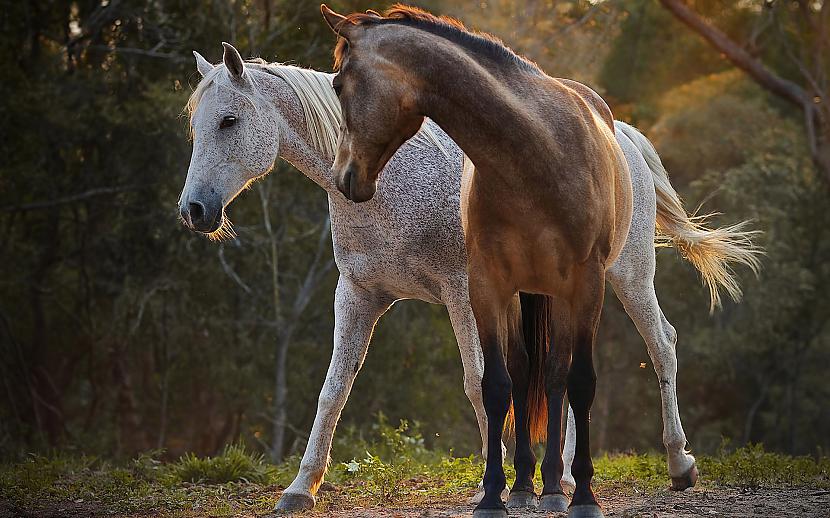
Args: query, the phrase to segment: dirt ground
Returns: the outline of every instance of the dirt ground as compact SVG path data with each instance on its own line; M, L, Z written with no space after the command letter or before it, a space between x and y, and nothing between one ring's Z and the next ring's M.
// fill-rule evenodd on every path
M814 489L754 489L698 488L679 493L666 490L643 494L624 489L604 488L597 492L606 517L635 518L697 517L760 518L818 517L830 518L830 491ZM322 509L300 514L302 518L330 517L337 518L467 518L472 516L473 505L468 503L469 495L462 495L458 501L445 501L432 505L395 508L361 507L339 504L335 497L326 510ZM0 501L0 518L77 518L103 515L92 504L71 502L49 505L36 510L24 510ZM566 514L552 513L545 514L528 510L519 512L511 511L509 516L519 518L564 518ZM230 514L221 513L222 517L257 518L271 517L275 515L250 513ZM210 518L220 515L186 511L174 515L192 518ZM139 514L129 518L147 518L166 514Z
M830 518L830 490L792 489L746 489L706 488L677 492L665 490L646 495L618 489L607 489L598 491L598 496L606 517L635 518L695 517L764 518L815 517ZM322 515L337 518L365 517L370 518L390 517L395 518L466 518L472 515L473 506L464 502L437 505L431 508L373 509L332 509ZM510 517L533 518L551 517L564 518L566 514L552 513L547 514L531 511L516 512L511 510Z

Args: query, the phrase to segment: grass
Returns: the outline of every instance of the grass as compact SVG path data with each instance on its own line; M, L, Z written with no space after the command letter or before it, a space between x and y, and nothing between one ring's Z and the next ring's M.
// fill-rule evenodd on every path
M230 482L245 482L261 484L266 484L272 481L277 472L275 467L267 464L263 455L247 452L243 444L233 444L225 446L221 455L214 457L199 457L191 453L185 455L176 463L169 467L169 475L174 481L213 484L220 484Z
M228 445L221 454L213 457L199 457L189 454L174 462L160 462L160 452L151 452L126 463L116 464L94 457L57 454L46 456L30 455L22 461L0 465L0 512L4 501L15 512L43 509L64 510L68 516L104 515L203 516L228 516L265 513L274 507L279 488L287 485L296 473L299 459L293 458L278 466L267 463L262 455L247 451L242 444ZM381 417L368 440L351 431L344 433L335 446L335 452L348 452L355 456L332 465L326 480L334 485L324 486L317 505L320 510L359 504L385 506L430 504L459 500L459 496L473 493L483 473L483 464L475 457L457 457L428 450L418 430L404 422L394 428ZM697 458L704 487L793 487L830 488L830 458L794 457L768 452L759 445ZM601 455L595 459L596 486L625 486L643 492L658 490L667 487L668 477L663 454ZM507 466L508 480L513 476L511 466Z

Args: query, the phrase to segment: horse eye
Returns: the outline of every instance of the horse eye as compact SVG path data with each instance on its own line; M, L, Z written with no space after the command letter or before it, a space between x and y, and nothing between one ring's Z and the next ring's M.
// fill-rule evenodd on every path
M338 97L340 96L342 89L342 84L338 84L340 83L336 84L333 84L332 86L335 93Z
M222 120L219 125L220 129L223 129L231 127L237 122L237 118L234 116L225 116Z

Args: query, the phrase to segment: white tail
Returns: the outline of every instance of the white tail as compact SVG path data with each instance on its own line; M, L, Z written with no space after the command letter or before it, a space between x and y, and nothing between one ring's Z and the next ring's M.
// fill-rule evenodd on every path
M751 241L760 231L744 230L750 222L746 221L719 228L707 228L707 219L716 214L696 215L687 213L679 196L670 183L667 172L651 142L635 128L625 123L616 121L615 128L623 133L634 143L645 159L652 173L657 197L657 205L655 246L674 246L700 272L703 282L710 290L710 312L721 305L719 287L723 288L734 301L740 301L742 293L731 264L743 264L750 268L757 276L761 267L759 257L764 251Z

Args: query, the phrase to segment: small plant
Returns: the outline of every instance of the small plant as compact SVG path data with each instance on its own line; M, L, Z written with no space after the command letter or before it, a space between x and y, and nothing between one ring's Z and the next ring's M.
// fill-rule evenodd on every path
M159 460L165 450L158 449L143 453L131 461L131 470L136 477L142 479L150 481L156 481L165 472L163 463Z
M264 456L247 451L242 443L227 445L219 456L213 457L199 457L191 453L180 458L178 462L171 466L170 473L177 481L205 483L209 484L221 484L231 482L249 482L261 484L270 483L276 474L274 467L266 463Z
M428 467L428 473L430 477L442 482L442 485L436 487L434 491L445 493L456 493L476 487L483 479L485 464L474 455L466 457L455 457L451 455L441 459L438 463ZM505 465L505 472L508 478L516 478L511 465Z
M378 422L372 426L377 440L370 444L363 443L366 447L366 456L361 461L353 457L351 461L341 463L341 473L346 479L360 484L360 489L377 502L392 502L406 494L408 490L404 481L412 476L421 475L428 471L427 464L431 461L439 462L437 456L425 448L423 438L416 425L410 428L408 421L402 419L397 427L390 425L383 413L378 413Z
M359 486L361 491L376 502L393 502L406 493L406 488L403 482L409 474L409 466L400 463L386 462L378 456L367 452L366 458L359 462L355 460L343 465L346 471L361 482Z

